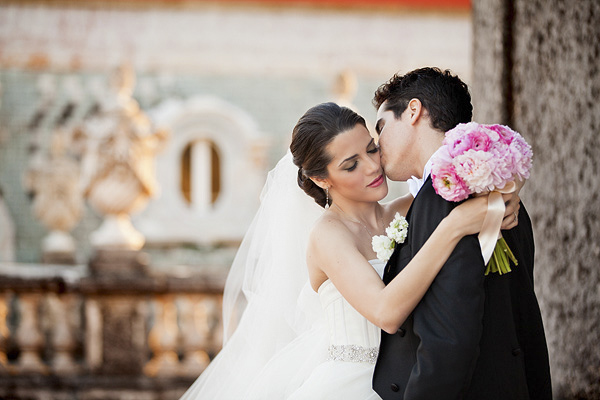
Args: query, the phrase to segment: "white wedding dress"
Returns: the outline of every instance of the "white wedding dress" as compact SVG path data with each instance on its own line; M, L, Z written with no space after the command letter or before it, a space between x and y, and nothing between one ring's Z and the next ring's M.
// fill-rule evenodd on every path
M372 389L372 375L378 352L380 339L380 329L356 311L343 297L331 281L327 279L319 289L319 298L325 314L328 327L329 341L327 360L316 367L306 381L288 398L293 400L314 399L346 399L350 400L367 399L381 399ZM379 260L371 260L371 264L381 277L386 263Z
M261 199L261 206L239 249L226 282L224 297L224 347L207 368L180 400L336 400L355 400L380 399L371 387L372 376L380 340L380 329L371 323L352 307L328 279L322 284L317 295L310 286L305 261L307 239L313 223L323 211L295 183L296 171L289 152L269 175ZM381 277L385 264L377 259L369 262Z

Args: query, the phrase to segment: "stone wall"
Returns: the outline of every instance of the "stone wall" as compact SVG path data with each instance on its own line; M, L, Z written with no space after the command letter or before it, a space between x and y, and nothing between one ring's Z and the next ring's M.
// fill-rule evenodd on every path
M598 271L600 226L600 170L600 105L598 101L600 94L600 1L536 0L480 0L474 2L474 71L473 94L475 105L475 119L481 122L500 122L509 124L522 133L534 148L534 166L532 176L522 195L533 220L536 240L536 289L543 313L549 347L555 397L559 399L599 399L600 394L600 275Z

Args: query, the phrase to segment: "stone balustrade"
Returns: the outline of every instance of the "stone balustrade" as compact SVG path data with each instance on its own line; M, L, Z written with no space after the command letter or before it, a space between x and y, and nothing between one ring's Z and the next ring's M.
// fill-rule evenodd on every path
M94 274L92 269L81 265L69 266L10 264L0 264L0 399L177 399L204 369L212 357L220 350L222 339L221 308L225 275L221 273L196 273L182 278L156 274Z

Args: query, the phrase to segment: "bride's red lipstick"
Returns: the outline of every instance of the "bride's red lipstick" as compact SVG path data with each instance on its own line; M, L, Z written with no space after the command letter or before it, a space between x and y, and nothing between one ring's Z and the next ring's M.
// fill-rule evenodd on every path
M385 178L383 174L382 174L378 177L367 186L373 188L378 187L383 183Z

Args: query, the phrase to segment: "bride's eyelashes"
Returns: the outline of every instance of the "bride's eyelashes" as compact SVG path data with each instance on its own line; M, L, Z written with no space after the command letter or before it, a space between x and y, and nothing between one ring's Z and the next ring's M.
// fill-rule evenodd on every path
M367 153L372 154L379 152L379 146L376 146L376 145L369 149L367 149ZM344 169L347 171L350 172L356 169L357 165L358 165L358 161L354 161L354 163L349 167Z
M354 163L349 167L345 169L346 171L350 172L356 169L357 165L358 165L358 161L354 161Z

